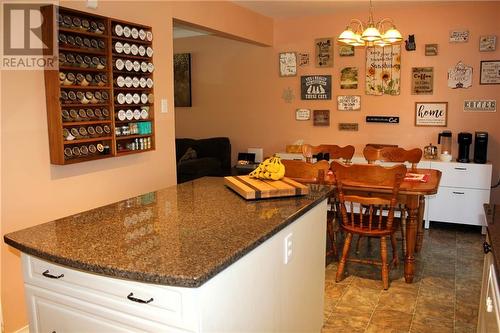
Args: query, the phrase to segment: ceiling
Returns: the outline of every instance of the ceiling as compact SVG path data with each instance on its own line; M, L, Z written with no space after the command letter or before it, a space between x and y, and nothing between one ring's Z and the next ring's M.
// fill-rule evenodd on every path
M303 16L312 16L330 14L345 10L368 10L370 2L366 0L354 0L350 1L330 0L303 1L275 0L268 1L264 0L256 1L238 0L232 0L236 4L266 16L273 18L289 18ZM374 10L398 6L399 8L409 6L414 6L422 3L439 5L444 3L475 2L468 0L438 1L422 0L418 1L408 0L373 0L373 4ZM500 1L498 0L488 0L491 1Z
M199 36L208 35L212 34L210 32L199 29L193 27L185 26L180 24L174 23L173 30L173 39L192 37Z

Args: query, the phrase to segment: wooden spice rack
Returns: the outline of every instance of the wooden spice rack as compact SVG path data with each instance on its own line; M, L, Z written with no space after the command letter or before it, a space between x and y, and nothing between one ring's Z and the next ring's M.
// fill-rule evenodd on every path
M64 165L111 157L140 153L155 150L154 106L152 28L147 26L71 9L51 5L42 7L44 21L42 26L43 38L46 43L54 38L58 41L59 63L59 70L44 70L50 152L51 164ZM134 32L128 37L117 35L117 25ZM118 58L129 66L118 70L115 66ZM127 55L123 48L116 48L116 42L127 45ZM143 132L130 132L130 128L139 129ZM118 102L118 94L124 97ZM138 53L139 47L143 55ZM117 84L118 78L122 86Z

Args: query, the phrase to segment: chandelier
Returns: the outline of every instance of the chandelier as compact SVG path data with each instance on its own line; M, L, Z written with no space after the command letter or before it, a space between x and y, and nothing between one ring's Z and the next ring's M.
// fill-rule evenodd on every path
M375 23L373 19L373 10L372 1L370 0L370 6L369 19L367 24L362 24L364 23L357 19L351 19L345 30L338 36L337 41L340 43L355 46L383 46L400 43L403 39L401 33L396 28L391 18L385 18ZM388 27L388 29L384 31L384 27Z

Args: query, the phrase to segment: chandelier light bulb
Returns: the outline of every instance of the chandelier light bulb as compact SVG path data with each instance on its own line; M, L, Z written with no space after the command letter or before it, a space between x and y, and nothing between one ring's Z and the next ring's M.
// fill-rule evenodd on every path
M400 32L394 27L393 27L388 30L387 30L383 36L384 41L388 42L389 43L398 43L402 41L404 39L403 38Z
M363 33L361 37L362 40L369 42L373 42L382 39L380 32L377 28L373 26L369 26Z
M356 41L356 34L348 27L347 26L346 30L341 33L337 39L338 42L349 44Z

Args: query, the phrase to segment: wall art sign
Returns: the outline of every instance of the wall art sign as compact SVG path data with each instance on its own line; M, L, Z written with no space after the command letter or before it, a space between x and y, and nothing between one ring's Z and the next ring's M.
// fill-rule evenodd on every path
M449 42L454 43L461 43L468 42L469 38L469 34L470 35L468 30L456 29L458 30L454 30L450 31L449 38Z
M438 44L425 44L425 56L437 56L438 54Z
M301 76L301 99L306 100L331 100L331 75L311 75L309 76Z
M341 131L358 131L359 126L358 123L339 123L338 126L338 130Z
M398 124L399 122L399 117L395 116L366 116L366 122L369 123L383 123Z
M329 126L330 124L330 111L328 110L313 110L313 122L314 126Z
M351 95L347 95L345 96L337 96L337 109L340 111L355 111L360 110L360 104L361 96Z
M415 102L415 126L422 126L443 127L447 126L447 110L448 102Z
M191 86L191 53L181 53L179 54L174 54L173 58L174 66L174 103L175 107L192 107Z
M309 53L298 53L298 64L300 67L309 65L310 63L310 57Z
M464 112L496 112L496 100L464 100L464 104L463 109Z
M311 110L309 109L296 109L295 115L295 119L299 121L302 121L309 120L311 116Z
M412 67L412 71L411 90L413 95L429 95L433 94L433 67Z
M325 67L333 67L333 38L322 38L318 39L315 39L315 63L316 67L324 68Z
M500 84L500 60L495 60L491 61L481 61L480 70L480 84L482 85L493 84Z
M365 93L368 95L400 95L400 78L401 56L401 49L400 45L393 45L395 46L375 47L370 47L366 48L366 82Z
M356 67L346 67L341 70L341 76L340 83L341 89L357 89L358 87L358 68Z
M484 36L480 36L479 45L479 50L482 52L496 51L496 36L494 35L488 35Z
M297 54L294 52L281 52L283 53L279 53L279 57L280 75L282 77L296 76L297 74Z
M339 45L339 56L343 57L346 56L354 56L355 54L355 47L351 45Z
M283 90L282 97L283 100L287 103L291 103L295 97L295 96L292 89L289 87L287 87L287 88Z
M473 70L471 66L466 65L459 61L453 68L448 69L448 87L455 89L460 88L469 88L472 84L472 74Z

